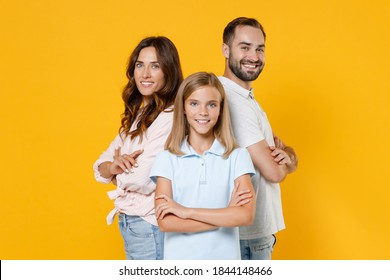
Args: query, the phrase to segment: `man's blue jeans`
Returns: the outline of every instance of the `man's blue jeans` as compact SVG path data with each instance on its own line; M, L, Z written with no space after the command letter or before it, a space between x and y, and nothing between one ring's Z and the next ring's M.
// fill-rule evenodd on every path
M164 233L160 232L158 227L151 224L147 222L138 216L131 216L124 214L119 214L119 225L120 231L124 241L124 245L126 254L126 259L131 260L159 260L163 259L163 251Z
M274 235L270 235L258 239L244 240L240 240L241 258L243 260L271 260L273 248L276 242L276 238Z

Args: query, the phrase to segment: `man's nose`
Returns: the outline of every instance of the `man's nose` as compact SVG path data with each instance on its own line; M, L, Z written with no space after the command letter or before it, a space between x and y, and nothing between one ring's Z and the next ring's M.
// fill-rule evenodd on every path
M257 51L255 50L257 49L250 49L247 53L247 59L254 61L258 61L259 60L259 56Z

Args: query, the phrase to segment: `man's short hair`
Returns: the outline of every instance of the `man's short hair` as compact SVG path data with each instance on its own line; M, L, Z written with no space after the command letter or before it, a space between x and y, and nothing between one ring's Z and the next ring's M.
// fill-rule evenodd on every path
M266 37L266 35L263 26L255 19L253 18L239 17L230 22L225 28L223 34L223 43L224 43L230 46L233 40L235 33L236 28L239 26L251 26L255 28L257 28L261 30L264 36L264 41Z

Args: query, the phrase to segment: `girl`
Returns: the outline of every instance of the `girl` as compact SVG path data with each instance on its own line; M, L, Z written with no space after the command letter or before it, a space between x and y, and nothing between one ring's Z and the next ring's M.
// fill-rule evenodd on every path
M156 214L160 230L165 232L164 259L240 259L240 252L238 226L245 226L253 223L255 207L255 200L251 199L254 193L250 178L255 171L248 153L245 149L237 148L231 129L229 114L224 90L217 77L210 73L200 72L191 75L185 79L179 89L175 102L175 106L173 127L165 146L165 151L159 153L152 167L151 177L156 183L156 196L155 200Z
M154 202L155 184L150 180L149 175L153 160L158 152L162 150L165 142L171 130L173 118L172 106L178 89L183 78L177 49L168 38L160 36L144 38L137 46L131 54L127 70L128 83L122 93L125 109L123 114L119 133L108 148L94 164L94 171L96 180L103 183L109 183L113 181L117 186L117 190L109 192L109 197L115 200L115 207L107 217L108 225L112 223L115 215L119 212L119 221L120 231L124 241L126 258L139 260L154 259L162 259L163 253L163 233L159 232L154 210Z

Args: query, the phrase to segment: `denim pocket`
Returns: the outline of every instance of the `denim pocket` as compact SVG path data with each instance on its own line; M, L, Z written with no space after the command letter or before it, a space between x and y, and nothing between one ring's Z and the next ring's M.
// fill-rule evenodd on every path
M125 243L126 259L144 260L151 259L149 260L161 259L163 250L162 243L157 242L158 234L158 227L152 225L141 218L136 216L123 215L119 222L121 234Z
M127 220L127 225L126 230L130 235L141 238L145 238L148 237L153 236L154 232L153 231L153 225L152 225L141 218L139 217L132 217L126 216Z
M257 252L271 248L272 249L276 240L275 236L273 235L265 237L255 240L254 239L253 250L255 252Z

